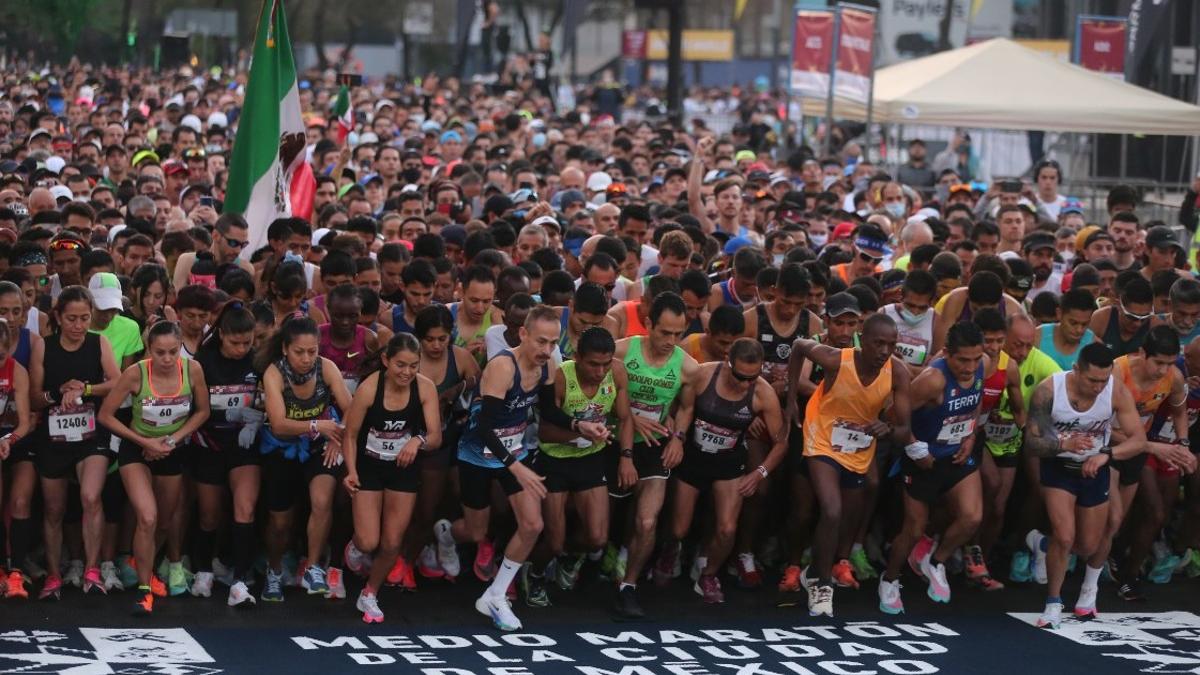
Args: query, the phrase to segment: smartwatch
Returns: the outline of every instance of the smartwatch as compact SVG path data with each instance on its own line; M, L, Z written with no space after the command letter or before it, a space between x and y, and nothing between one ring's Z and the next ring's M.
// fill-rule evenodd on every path
M1106 455L1110 460L1113 459L1113 448L1107 445L1100 448L1099 454Z

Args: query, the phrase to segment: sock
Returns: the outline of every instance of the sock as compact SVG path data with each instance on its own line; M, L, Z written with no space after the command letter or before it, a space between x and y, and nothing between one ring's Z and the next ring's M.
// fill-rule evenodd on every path
M1085 567L1084 579L1082 585L1085 587L1096 587L1103 568L1094 568L1089 565Z
M243 580L250 571L252 563L255 529L253 523L240 523L234 522L232 529L232 546L235 580Z
M628 561L628 549L623 545L618 552L618 559L622 561Z
M618 591L622 591L626 588L636 589L636 585L623 582L622 581L619 585Z
M193 542L192 555L192 564L195 572L211 572L211 563L213 556L217 535L217 531L207 531L202 529L198 529Z
M21 570L24 566L32 539L33 533L33 526L32 519L28 518L18 519L13 517L10 528L10 540L11 568L15 570Z
M522 565L522 563L514 561L505 556L496 576L486 592L495 597L505 597L508 589Z
M364 585L363 594L368 596L376 594L376 590L370 586L370 583Z
M1046 602L1047 606L1048 605L1053 603L1062 604L1062 598L1058 596L1048 596Z

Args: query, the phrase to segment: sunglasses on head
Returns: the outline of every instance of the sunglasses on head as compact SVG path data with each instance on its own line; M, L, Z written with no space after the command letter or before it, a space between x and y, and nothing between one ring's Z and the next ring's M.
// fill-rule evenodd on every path
M80 242L69 239L62 239L51 242L49 247L51 251L78 250L84 248L84 245Z

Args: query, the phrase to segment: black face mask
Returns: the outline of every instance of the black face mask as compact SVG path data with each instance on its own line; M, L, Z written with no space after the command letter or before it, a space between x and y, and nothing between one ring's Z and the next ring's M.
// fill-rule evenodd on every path
M417 183L421 177L421 170L418 168L411 168L407 169L404 169L401 174L405 183Z

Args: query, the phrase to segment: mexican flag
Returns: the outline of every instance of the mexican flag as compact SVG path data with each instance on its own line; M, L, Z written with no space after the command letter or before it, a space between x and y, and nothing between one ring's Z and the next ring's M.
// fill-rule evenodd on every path
M283 0L264 0L257 28L250 71L231 159L225 211L244 215L249 225L249 245L243 249L242 256L246 257L266 243L267 226L276 218L294 216L310 219L315 185L312 169L306 160L304 127L302 122L295 64L287 27Z
M347 86L343 84L339 89L334 108L334 113L337 119L338 129L338 144L344 144L348 135L353 128L354 123L350 103L349 90Z

